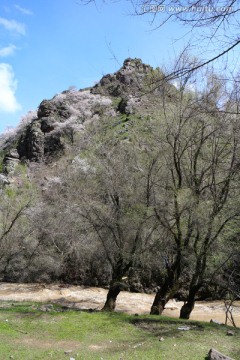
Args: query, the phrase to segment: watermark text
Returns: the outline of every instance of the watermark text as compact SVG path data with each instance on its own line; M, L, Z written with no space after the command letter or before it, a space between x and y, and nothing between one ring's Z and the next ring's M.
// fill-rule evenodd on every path
M162 12L183 13L191 12L206 13L221 13L229 13L234 10L233 9L232 7L221 6L217 7L207 6L189 6L191 7L185 6L170 6L150 4L146 4L141 7L142 13L158 13Z

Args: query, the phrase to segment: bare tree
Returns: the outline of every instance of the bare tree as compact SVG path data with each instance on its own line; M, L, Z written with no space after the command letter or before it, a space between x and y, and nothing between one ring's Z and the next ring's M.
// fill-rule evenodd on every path
M0 208L0 271L1 277L4 281L9 278L9 273L17 271L16 277L18 277L21 271L18 269L14 270L16 264L20 261L24 267L25 261L24 263L25 247L27 246L28 240L31 235L32 231L28 223L28 211L31 201L25 199L19 195L15 194L14 189L9 188L2 191L1 196L2 196Z
M207 66L220 60L223 61L223 67L234 70L235 61L234 51L240 43L239 24L240 20L239 16L240 8L237 0L222 0L217 2L214 0L158 0L154 1L148 0L132 0L133 11L132 16L141 16L149 19L150 25L155 30L162 27L167 23L172 22L177 22L186 28L186 34L191 34L187 47L192 52L194 49L195 54L199 60L194 64L187 64L181 68L166 74L166 79L176 78L199 69ZM91 2L96 2L96 0L80 0L77 4L87 4Z
M143 258L143 252L147 250L153 242L158 225L153 222L154 218L149 205L149 193L147 177L142 172L140 162L132 144L116 140L104 141L102 131L100 143L95 136L88 144L88 156L79 159L80 167L76 172L75 179L71 176L71 186L69 197L71 207L78 215L81 226L87 228L87 238L94 240L95 246L99 250L99 257L102 252L102 266L107 263L111 273L111 280L108 295L103 310L114 311L117 297L120 291L128 288L128 277L129 271L137 267ZM151 172L151 164L148 164L149 175Z
M191 34L189 42L189 47L197 51L201 50L196 54L199 59L197 63L190 67L184 66L176 72L173 72L167 75L177 77L199 69L219 60L224 60L225 66L232 67L228 61L228 57L231 53L234 59L234 49L240 44L239 33L235 31L239 26L239 14L240 8L237 0L223 0L217 3L213 0L158 0L154 2L140 0L140 2L132 2L137 15L145 16L150 15L152 25L156 28L162 27L167 23L175 20L187 28L186 32L190 30ZM206 46L208 51L211 49L210 55L206 55Z
M166 238L165 267L165 280L157 293L151 309L151 314L161 314L167 302L182 285L183 277L188 271L189 285L189 294L188 299L181 312L181 317L188 317L192 310L197 292L202 285L205 278L210 256L214 251L216 244L222 237L224 230L229 223L239 216L239 205L235 201L237 192L234 180L238 173L239 167L239 130L237 118L219 111L219 93L221 96L221 85L211 76L206 88L198 92L188 89L188 77L180 79L178 96L174 98L174 104L166 101L164 105L164 117L156 123L148 125L152 128L152 138L159 150L159 155L155 165L162 171L155 172L151 187L152 193L151 198L156 218Z

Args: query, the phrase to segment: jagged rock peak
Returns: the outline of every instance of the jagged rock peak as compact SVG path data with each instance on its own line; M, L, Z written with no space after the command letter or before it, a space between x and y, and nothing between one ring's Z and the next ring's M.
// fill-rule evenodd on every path
M155 71L150 65L144 64L141 59L137 58L133 59L128 57L123 63L123 65L118 71L113 74L108 74L102 77L102 79L92 88L91 92L95 94L101 94L113 96L118 97L122 97L130 94L134 96L140 96L143 92L148 91L150 85L157 79L162 78L163 74L158 67Z
M144 64L141 59L137 58L131 59L132 58L128 58L124 60L122 68L117 72L130 72L135 71L148 73L147 72L153 71L153 68L149 65Z

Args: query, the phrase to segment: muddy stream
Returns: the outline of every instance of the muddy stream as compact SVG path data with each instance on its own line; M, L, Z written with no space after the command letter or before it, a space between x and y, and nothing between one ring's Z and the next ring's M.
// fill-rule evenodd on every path
M100 310L102 307L106 298L107 290L101 288L78 286L68 286L52 284L48 285L42 284L24 284L0 283L0 301L32 301L48 303L56 303L65 306L84 310L89 309L93 309ZM128 292L121 292L118 298L116 310L132 314L148 314L155 294L130 293ZM195 308L191 315L191 319L205 321L209 322L212 319L225 323L225 318L224 305L222 301L196 302ZM172 300L167 304L163 314L173 317L179 317L180 309L184 303ZM233 309L233 315L237 326L240 326L240 301L237 301Z

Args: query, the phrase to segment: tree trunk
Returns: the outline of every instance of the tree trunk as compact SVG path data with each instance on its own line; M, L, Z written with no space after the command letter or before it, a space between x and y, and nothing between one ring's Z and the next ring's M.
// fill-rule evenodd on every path
M183 319L189 319L191 313L194 308L195 304L195 297L197 293L201 286L200 285L197 285L190 287L188 298L187 300L182 307L180 311L180 318Z
M167 275L164 282L163 286L158 291L154 299L154 301L151 308L150 314L153 315L161 315L164 309L166 304L173 296L179 288L179 280L181 273L181 254L180 251L177 255L175 262L170 266L167 269L168 274Z
M115 310L117 297L121 291L126 290L127 290L127 284L125 283L124 282L123 278L127 273L132 264L131 261L126 263L124 263L123 258L120 256L113 269L113 273L112 278L107 296L107 298L103 308L102 307L102 311L107 311L111 312Z
M158 291L156 295L153 303L151 309L150 314L153 315L161 315L164 309L167 302L168 302L169 298L167 295L168 294L164 294L160 291Z
M126 287L127 286L122 283L118 282L113 282L115 283L111 284L108 292L106 301L103 308L102 307L102 311L107 311L111 312L114 311L116 304L117 297L119 294L121 290L125 290Z
M180 319L189 319L191 313L194 308L195 302L195 300L189 301L189 300L188 298L187 302L185 302L180 311Z
M174 283L169 283L169 279L166 279L164 284L163 285L157 293L154 299L154 301L151 308L150 314L153 315L161 315L167 303L178 289L179 285L178 286L178 282Z

